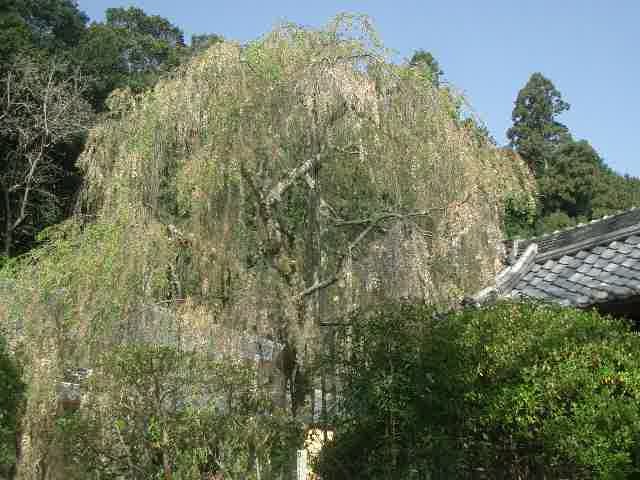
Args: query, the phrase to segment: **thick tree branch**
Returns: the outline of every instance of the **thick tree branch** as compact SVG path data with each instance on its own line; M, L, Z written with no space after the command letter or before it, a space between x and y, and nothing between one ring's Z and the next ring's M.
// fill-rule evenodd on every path
M316 154L316 157L307 160L300 165L289 172L286 177L276 184L265 197L265 205L270 208L281 200L283 194L301 177L307 174L313 168L321 163L321 156Z

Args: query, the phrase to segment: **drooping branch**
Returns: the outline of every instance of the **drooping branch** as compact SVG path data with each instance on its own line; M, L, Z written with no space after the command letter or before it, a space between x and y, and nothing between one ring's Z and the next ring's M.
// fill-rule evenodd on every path
M379 227L381 223L390 220L404 220L412 218L428 216L432 213L432 209L404 214L395 212L386 212L370 218L351 221L340 222L340 225L367 225L345 249L340 255L334 272L326 278L315 283L296 295L299 300L320 290L328 287L339 281L344 274L344 269L347 259L352 256L353 251L363 242L372 231Z

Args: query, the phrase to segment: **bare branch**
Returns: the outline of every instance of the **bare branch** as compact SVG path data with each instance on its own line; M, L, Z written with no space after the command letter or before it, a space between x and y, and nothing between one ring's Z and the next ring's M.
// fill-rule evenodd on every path
M11 248L12 239L19 230L30 231L36 226L29 224L31 215L35 208L47 208L56 203L55 193L46 191L55 177L58 169L49 154L53 146L65 141L88 127L91 115L90 105L82 98L75 76L66 71L65 66L53 61L46 65L40 65L25 57L19 57L0 81L0 135L8 143L6 155L0 173L4 187L4 211L5 221L2 229L5 242L3 250L6 255ZM33 198L35 193L40 193L37 207Z

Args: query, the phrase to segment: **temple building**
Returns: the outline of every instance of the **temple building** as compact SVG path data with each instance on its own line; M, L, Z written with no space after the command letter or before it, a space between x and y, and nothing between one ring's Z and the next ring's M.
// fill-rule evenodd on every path
M508 267L498 274L494 285L484 289L471 299L478 305L497 298L531 298L584 309L595 308L601 312L632 319L640 326L640 209L636 208L614 215L605 217L573 228L526 240L516 240L505 242Z

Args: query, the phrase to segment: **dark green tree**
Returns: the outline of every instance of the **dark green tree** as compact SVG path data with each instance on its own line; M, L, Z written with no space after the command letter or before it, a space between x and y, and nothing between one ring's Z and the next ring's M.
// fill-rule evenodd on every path
M199 35L192 35L191 40L191 52L194 54L204 50L214 44L223 41L223 39L220 35L214 34L201 34Z
M603 183L603 174L604 164L599 155L586 140L579 141L568 141L559 146L548 166L538 180L542 198L541 203L543 215L558 211L563 211L570 217L578 217L591 218L593 213L593 201L598 192L606 187Z
M129 8L111 8L106 10L106 19L104 23L95 23L88 28L75 53L76 59L87 73L94 79L90 89L90 101L97 110L103 110L105 100L113 89L129 87L137 93L154 84L162 73L179 65L187 56L187 52L182 31L164 18L156 15L147 15L142 9L131 7Z
M618 211L640 206L640 178L617 174L607 167L604 167L601 177L601 188L594 194L593 203L593 216L597 217L613 213Z
M439 85L441 78L444 73L441 69L438 62L430 52L423 50L419 50L414 53L409 63L412 67L421 69L425 74L435 85Z
M33 55L37 52L59 55L75 47L83 36L88 18L84 13L80 11L75 0L4 0L2 10L0 14L0 61L4 69L11 62L16 54L29 53Z
M567 127L558 121L557 117L563 112L569 109L569 104L562 100L561 95L552 82L540 73L534 73L524 87L519 91L512 115L513 125L506 133L511 145L529 165L536 177L540 177L552 161L558 146L570 137Z
M147 15L142 9L133 7L127 8L108 8L106 11L106 24L111 27L116 28L120 28L135 34L142 35L147 35L159 41L164 41L170 46L184 46L184 36L182 31L177 27L172 24L166 19L157 15Z

